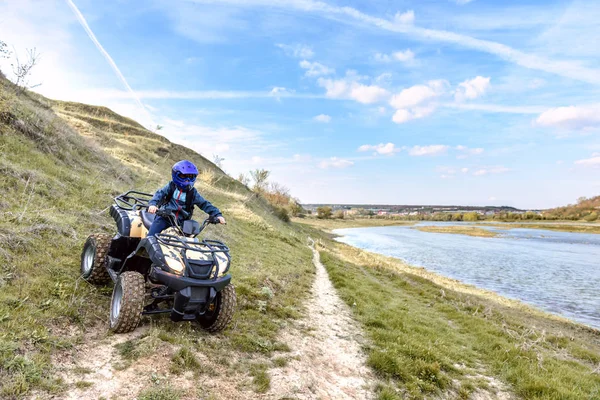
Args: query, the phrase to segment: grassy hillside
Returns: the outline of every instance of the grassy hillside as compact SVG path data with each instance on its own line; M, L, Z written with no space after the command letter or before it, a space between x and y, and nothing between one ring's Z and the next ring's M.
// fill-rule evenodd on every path
M294 229L273 216L271 208L247 189L197 153L176 144L105 108L73 103L53 101L31 93L16 96L14 86L0 75L0 233L0 398L18 398L33 392L43 395L62 393L71 386L56 374L57 360L79 345L105 336L111 289L95 287L78 278L80 252L87 235L96 232L115 233L115 224L107 212L114 196L130 189L152 192L169 181L171 165L181 159L191 159L203 172L196 186L201 193L222 210L229 225L211 227L208 235L224 240L231 247L233 260L231 271L238 295L238 310L232 326L210 346L199 346L209 336L184 324L173 324L166 318L146 318L142 324L150 324L153 340L176 344L182 354L173 354L174 374L184 358L189 365L190 355L200 352L209 358L224 357L232 351L248 354L259 353L267 356L275 350L286 350L275 336L286 319L296 316L313 276L310 251ZM255 371L257 378L268 385L268 377L263 373L270 364L249 368L250 356L228 364L233 368ZM124 355L130 354L140 343L133 341L125 346ZM134 352L136 359L150 356L151 352Z

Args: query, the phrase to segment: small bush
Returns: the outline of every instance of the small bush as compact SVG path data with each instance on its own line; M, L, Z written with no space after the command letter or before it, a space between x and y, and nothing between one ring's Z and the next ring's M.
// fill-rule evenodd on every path
M591 213L585 217L584 218L585 221L590 222L596 221L598 218L598 214L595 212L593 212Z
M290 218L289 213L287 209L282 207L275 207L275 211L274 212L275 216L284 222L289 222L290 220Z
M327 219L331 218L332 214L332 208L327 206L323 206L325 207L318 207L317 210L317 218L322 219Z

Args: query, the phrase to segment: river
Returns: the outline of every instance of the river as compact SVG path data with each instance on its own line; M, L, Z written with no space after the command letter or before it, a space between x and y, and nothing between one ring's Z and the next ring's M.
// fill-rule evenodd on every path
M501 234L492 238L475 237L457 234L433 233L420 231L409 226L353 228L335 230L339 241L369 251L401 259L414 266L420 266L444 276L453 278L535 306L548 312L558 314L596 328L600 328L600 235L532 229L506 229L491 227L483 227ZM453 223L422 223L418 225L457 225Z

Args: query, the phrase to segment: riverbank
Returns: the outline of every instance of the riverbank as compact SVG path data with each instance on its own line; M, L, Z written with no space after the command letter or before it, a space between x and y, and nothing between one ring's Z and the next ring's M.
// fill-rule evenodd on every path
M305 225L328 232L330 232L335 229L367 227L399 226L413 225L417 223L416 221L406 221L387 219L364 218L352 219L320 219L313 217L309 217L305 218L292 218L293 222Z
M521 223L514 222L500 223L490 221L489 223L482 222L474 225L478 226L495 227L505 229L512 229L521 228L528 229L551 230L557 231L579 233L600 234L600 224L592 223L576 223L567 221L555 222L543 222Z
M366 333L368 342L365 346L370 367L388 382L377 390L381 399L420 398L498 398L565 399L595 398L600 383L597 367L600 362L600 332L557 316L551 315L517 301L408 265L399 260L368 252L331 240L328 234L303 225L303 229L320 238L319 245L322 261L341 297L350 307Z
M458 234L479 237L495 237L500 235L496 232L477 227L471 226L465 226L463 225L459 226L455 225L453 226L416 226L412 228L420 231L434 233Z

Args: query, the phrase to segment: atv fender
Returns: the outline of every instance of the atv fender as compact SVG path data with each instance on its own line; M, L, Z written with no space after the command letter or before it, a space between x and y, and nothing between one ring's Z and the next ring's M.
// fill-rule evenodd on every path
M125 260L121 269L121 272L129 270L136 270L146 275L148 274L150 265L153 264L161 268L168 268L163 252L155 237L148 237L141 240L140 241L137 247Z

